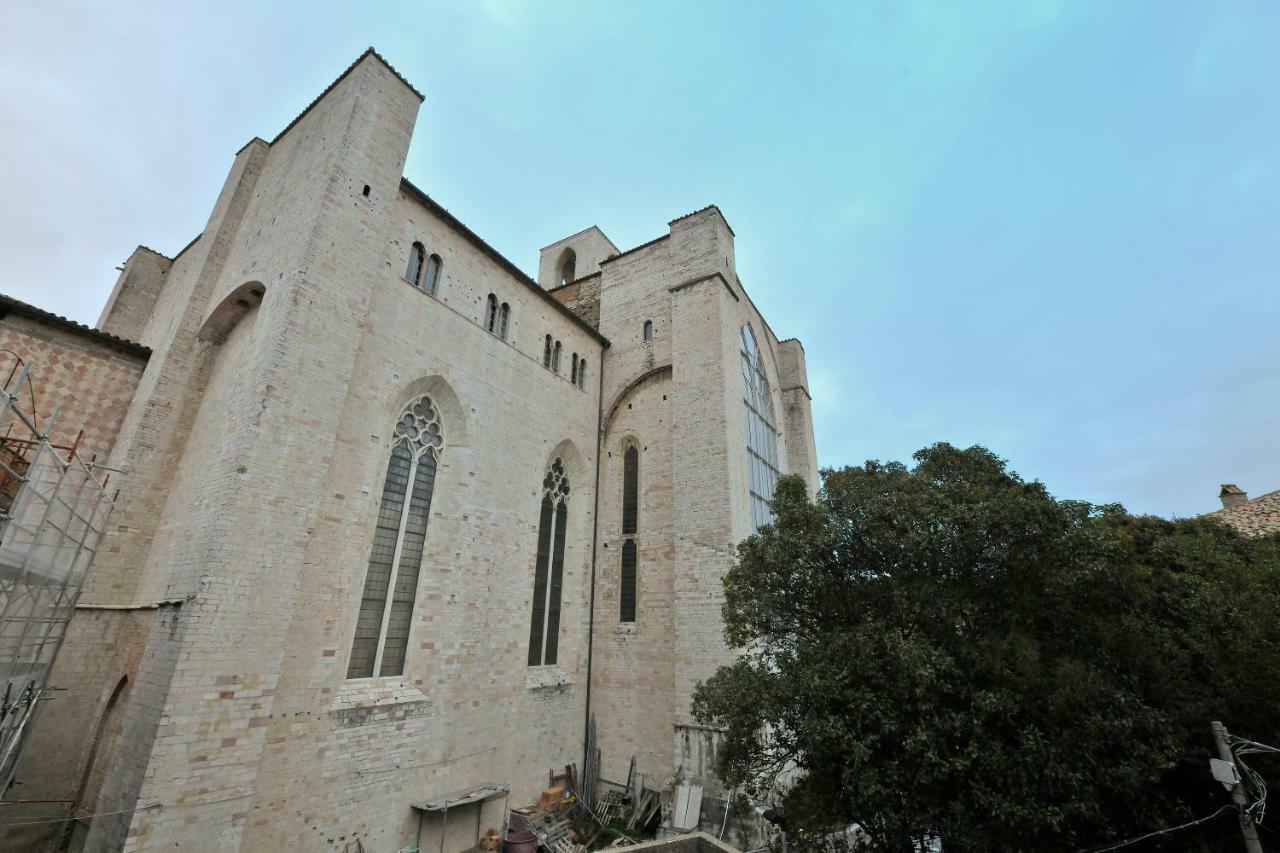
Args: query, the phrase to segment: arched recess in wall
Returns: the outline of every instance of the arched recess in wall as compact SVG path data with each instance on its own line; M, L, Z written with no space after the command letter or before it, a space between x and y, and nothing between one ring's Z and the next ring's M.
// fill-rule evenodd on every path
M89 815L94 812L111 759L115 743L123 726L125 709L131 684L126 674L116 684L96 725L90 751L72 809L72 815ZM92 820L82 819L67 821L57 850L75 852L83 848Z
M260 282L253 281L242 284L233 290L214 307L206 317L197 336L199 340L214 344L222 344L244 316L262 303L267 288Z
M388 400L382 410L374 414L369 426L374 433L381 435L387 424L394 424L406 405L424 395L429 396L448 426L448 442L451 450L469 446L469 424L466 409L455 392L451 383L439 374L413 379L400 388L396 395ZM384 439L391 440L388 434Z

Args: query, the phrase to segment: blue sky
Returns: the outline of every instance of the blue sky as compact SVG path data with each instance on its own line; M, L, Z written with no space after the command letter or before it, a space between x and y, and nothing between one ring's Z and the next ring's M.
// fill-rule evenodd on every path
M535 273L538 248L594 222L624 249L659 235L673 217L715 201L736 230L739 275L780 336L800 336L808 355L821 464L831 466L907 456L932 441L985 444L1059 496L1122 502L1134 511L1187 516L1216 508L1218 483L1235 482L1254 495L1280 487L1280 3L1270 2L1135 2L535 3L477 2L378 4L9 4L0 83L0 290L88 323L95 321L122 261L138 242L172 255L201 229L236 150L254 135L271 138L370 43L426 95L405 172L522 268Z

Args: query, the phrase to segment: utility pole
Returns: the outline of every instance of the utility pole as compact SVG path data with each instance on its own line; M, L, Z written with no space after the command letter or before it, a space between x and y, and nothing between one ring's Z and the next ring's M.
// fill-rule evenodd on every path
M1247 813L1248 799L1243 788L1243 779L1230 787L1233 799L1238 807L1238 814L1246 853L1263 853L1256 827L1251 816ZM1227 729L1220 721L1212 721L1212 728L1219 756L1222 761L1230 763L1234 766L1235 760L1230 748Z

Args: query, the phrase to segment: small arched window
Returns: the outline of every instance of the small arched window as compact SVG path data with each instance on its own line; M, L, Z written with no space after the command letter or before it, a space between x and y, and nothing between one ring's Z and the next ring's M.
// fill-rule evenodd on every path
M561 344L558 340L554 342L552 357L552 370L558 374L560 367Z
M411 248L408 265L405 274L405 279L413 285L418 286L420 281L422 270L424 255L424 249L421 243L414 242Z
M578 376L578 363L579 361L577 353L573 353L571 363L571 375L570 380L572 384L577 384Z
M577 380L578 389L585 389L586 368L587 364L585 358L582 358L579 362Z
M422 289L427 293L431 295L436 296L438 280L442 266L442 262L439 256L433 253L427 258L425 266L425 272L422 283Z
M348 678L403 675L428 522L438 458L443 442L443 430L431 398L424 396L409 403L394 428L392 447L388 462L347 673Z
M650 320L646 320L643 325L643 339L646 343L652 341L653 337L653 322Z
M549 334L545 336L543 362L543 366L549 369L551 367L552 353L552 338Z
M570 283L576 279L576 255L573 250L567 248L562 255L560 266L560 281L561 285Z
M550 665L557 663L565 545L570 485L562 460L557 457L545 475L542 486L542 498L537 538L530 638L528 656L528 666Z
M484 329L491 333L495 331L498 315L498 301L495 295L491 293L487 296L485 313L484 318Z
M505 340L507 338L510 309L509 304L504 302L499 307L497 328L495 332L499 337Z

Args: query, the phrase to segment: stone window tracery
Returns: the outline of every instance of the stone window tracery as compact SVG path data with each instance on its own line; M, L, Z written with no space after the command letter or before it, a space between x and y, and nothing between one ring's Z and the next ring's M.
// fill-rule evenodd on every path
M403 675L438 460L444 444L444 435L438 412L430 398L424 395L407 405L395 425L390 452L347 673L348 678Z
M556 458L545 475L542 485L542 498L537 538L530 638L528 656L528 666L552 665L557 662L563 579L563 570L570 484L562 459Z

